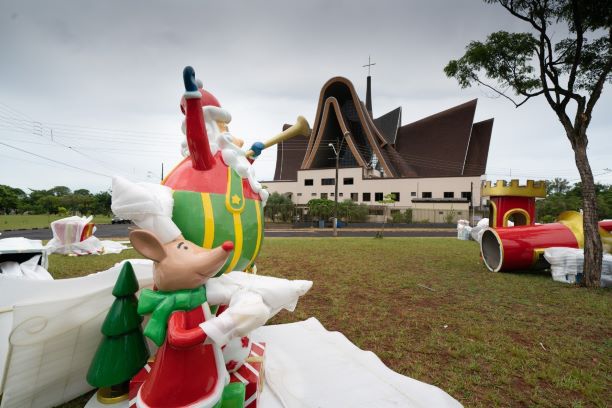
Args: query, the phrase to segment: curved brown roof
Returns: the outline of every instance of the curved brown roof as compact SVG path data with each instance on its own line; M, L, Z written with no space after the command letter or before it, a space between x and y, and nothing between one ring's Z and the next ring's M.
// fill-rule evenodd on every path
M299 170L306 151L306 141L301 137L295 137L279 143L277 146L277 152L276 167L274 176L274 180L297 180L297 171ZM283 131L292 126L286 123L283 127Z
M395 147L403 158L417 167L419 176L430 177L441 176L462 175L465 160L468 149L472 126L477 100L473 100L403 126L399 129L397 141Z
M302 169L310 169L315 159L315 154L325 136L326 127L322 125L328 122L329 109L325 109L327 105L327 98L336 98L337 111L342 112L341 116L353 123L346 123L346 130L350 134L344 133L347 138L351 137L354 145L360 150L360 156L371 155L370 151L376 155L386 175L392 177L397 175L383 158L383 154L380 149L380 142L385 140L374 125L365 107L359 99L353 85L348 79L341 77L335 77L326 82L321 91L311 139L302 165ZM370 157L365 157L366 160L370 161Z
M471 135L463 172L463 175L472 176L479 176L485 173L488 156L488 154L494 119L490 119L475 123L472 127Z
M352 83L344 77L334 77L327 81L321 89L316 113L311 135L306 146L303 139L297 140L293 139L280 144L277 151L277 164L274 180L297 180L297 169L330 168L334 167L335 154L328 144L342 142L341 155L341 166L356 166L365 167L375 164L383 173L384 177L413 177L478 176L485 172L492 129L493 119L473 123L477 100L472 100L401 127L402 111L399 107L376 119L372 118L363 102L359 99Z

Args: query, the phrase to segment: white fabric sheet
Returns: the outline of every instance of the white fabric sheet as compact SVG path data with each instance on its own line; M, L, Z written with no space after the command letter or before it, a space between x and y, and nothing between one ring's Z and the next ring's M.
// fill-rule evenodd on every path
M252 337L255 341L266 342L265 373L266 382L259 404L262 408L301 407L333 408L338 407L368 408L403 407L419 407L428 408L461 407L461 404L439 388L399 374L386 367L374 353L359 349L342 334L338 332L329 332L314 317L305 321L296 323L263 327L253 332Z
M36 255L26 261L21 263L10 261L0 263L0 283L5 279L13 279L15 278L20 279L43 280L53 280L53 278L47 270L39 264L40 259L42 255Z
M9 332L12 349L7 364L4 393L1 408L41 408L55 406L91 390L85 379L87 370L101 338L100 326L113 299L111 292L121 267L119 264L109 270L81 278L50 281L31 281L12 279L0 287L0 335L0 375L5 364ZM297 407L461 407L458 402L438 388L401 375L390 370L373 353L360 350L340 333L327 331L315 318L298 323L261 327L252 333L252 339L267 343L265 368L266 382L259 405L263 408ZM141 287L150 287L152 283L152 262L145 260L131 260ZM230 284L244 287L248 280L237 279ZM271 299L273 295L256 292ZM256 282L248 282L253 290ZM211 296L216 290L211 287Z
M0 284L0 393L4 392L1 408L49 407L57 405L86 392L92 388L85 382L85 375L101 337L100 326L114 298L111 293L123 263L119 263L109 270L79 278L46 281L42 280L4 279ZM152 262L148 260L130 260L133 266L141 288L152 286ZM9 333L12 348L9 356Z

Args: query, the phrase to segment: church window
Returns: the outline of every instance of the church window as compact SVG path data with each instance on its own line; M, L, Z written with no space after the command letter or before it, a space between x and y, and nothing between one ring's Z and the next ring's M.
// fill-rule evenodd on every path
M444 192L444 198L454 198L454 192Z
M432 198L432 192L422 192L422 198Z
M313 186L313 179L305 179L304 181L304 185L307 186Z
M321 180L321 184L324 185L335 185L335 179L333 178L322 178Z

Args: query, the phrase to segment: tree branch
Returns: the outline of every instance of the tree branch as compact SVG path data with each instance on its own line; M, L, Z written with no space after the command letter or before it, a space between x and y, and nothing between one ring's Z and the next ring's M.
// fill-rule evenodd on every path
M560 89L558 74L552 63L553 63L553 53L551 41L549 37L546 32L546 22L543 14L541 17L541 24L542 28L541 32L540 41L544 42L547 48L548 56L548 61L543 66L547 76L550 78L555 87L555 99L557 104L559 104L561 99L559 93L556 89ZM547 58L542 58L545 60Z
M517 108L527 101L528 97L523 101L519 103L518 103L513 99L504 93L489 85L481 81L477 78L474 78L475 81L481 85L490 89L499 95L507 99L514 104Z
M558 106L553 99L548 89L547 82L545 64L545 56L544 43L540 37L539 48L539 52L536 52L538 58L540 69L540 79L543 85L543 89L545 90L544 94L549 104L553 110L558 114Z
M522 20L531 24L536 30L541 31L541 29L533 18L525 16L515 11L514 6L514 2L510 1L508 6L508 3L500 2L501 5L514 16Z
M582 21L580 17L580 13L577 2L576 0L572 0L573 21L575 26L576 34L576 47L568 80L568 91L573 93L578 68L581 57L582 50L584 39L583 35L584 33L582 25ZM561 104L565 108L569 101L569 95L566 95Z
M592 111L597 101L601 95L603 88L608 76L612 69L612 55L606 63L601 72L593 88L590 98L586 104L586 108L584 114L587 116L585 125L588 126L589 122L590 123ZM609 27L609 39L610 47L612 47L612 27Z
M491 90L497 94L507 99L514 104L516 108L520 107L522 105L527 102L531 98L542 94L547 90L543 89L533 93L523 92L519 93L526 98L519 102L516 101L512 98L501 91L488 84L483 82L477 78L473 78L476 82L485 87Z

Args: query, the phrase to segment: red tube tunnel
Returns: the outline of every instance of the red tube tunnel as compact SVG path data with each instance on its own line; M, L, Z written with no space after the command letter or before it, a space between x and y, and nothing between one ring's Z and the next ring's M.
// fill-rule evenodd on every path
M487 228L483 234L481 244L481 252L484 262L488 269L494 272L515 270L538 269L543 269L549 266L542 256L545 248L556 247L583 248L584 239L581 214L573 211L566 211L559 215L557 223L500 228ZM603 221L599 223L601 236L604 242L609 242L612 229L612 221Z

